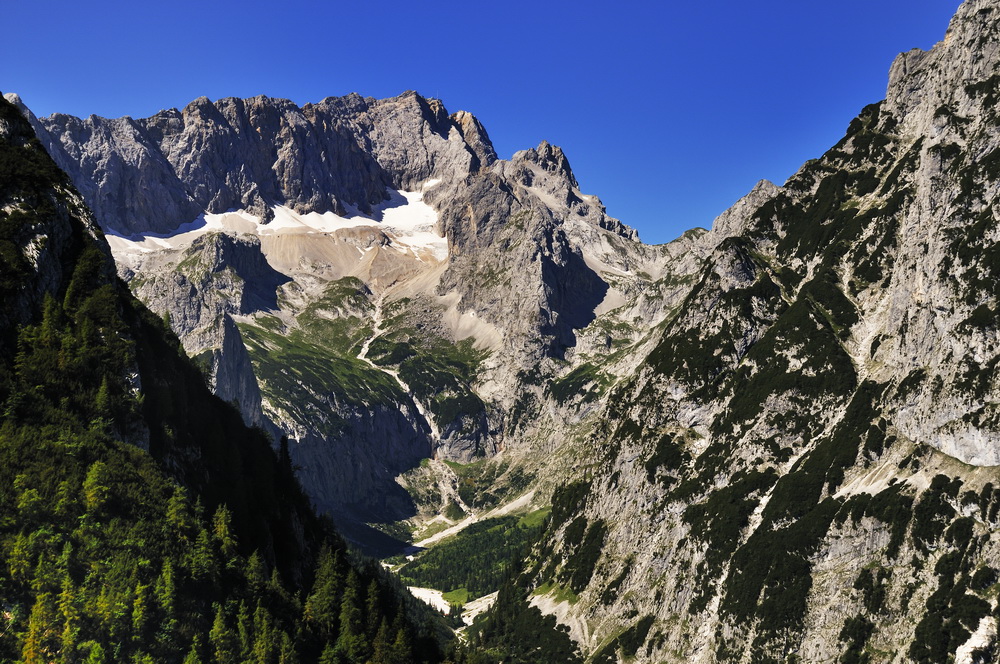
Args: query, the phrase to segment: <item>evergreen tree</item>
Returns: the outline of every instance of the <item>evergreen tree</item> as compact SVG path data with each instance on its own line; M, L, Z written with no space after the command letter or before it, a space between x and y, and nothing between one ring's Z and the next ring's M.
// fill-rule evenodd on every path
M182 487L176 486L167 504L166 513L166 523L170 527L172 535L186 539L187 533L192 526L193 518L191 512L191 508L187 498L185 490Z
M56 498L54 512L57 517L66 517L70 515L76 504L76 499L74 495L74 488L71 482L64 480L59 483L56 493Z
M101 511L107 502L110 496L109 480L107 466L103 461L96 461L90 467L83 485L85 506L88 511L96 513Z
M176 587L175 582L174 568L171 560L166 560L163 564L160 575L157 578L154 589L154 594L158 605L162 611L164 616L168 620L172 620L175 616Z
M209 642L212 648L216 664L238 664L239 660L237 649L237 640L231 629L226 623L222 607L217 606L212 628L209 633Z
M333 645L327 643L324 648L318 661L318 664L340 664L341 659L337 651Z
M274 621L269 612L259 601L254 614L254 626L253 661L261 664L265 664L274 661L280 646L274 626Z
M362 609L363 601L360 590L360 581L355 570L351 569L348 574L342 601L339 619L340 632L337 639L337 651L351 664L363 664L367 657L369 645L364 633L363 613Z
M61 305L50 292L46 292L44 297L42 310L43 312L38 338L39 343L47 347L52 348L58 347L61 343L62 331L65 324L63 312Z
M316 575L312 591L306 600L304 616L307 625L324 640L333 640L338 632L342 576L339 569L337 555L333 554L329 547L324 547L320 554L317 566Z
M250 656L254 643L254 632L251 615L245 600L241 600L237 612L237 634L241 661L247 660Z
M260 594L267 584L268 579L266 567L258 551L254 551L248 560L246 566L246 576L248 584L252 592L256 595Z
M112 415L112 399L110 390L110 386L106 375L104 376L101 383L95 398L95 407L97 415L102 418L110 418Z
M367 589L366 596L365 613L367 626L366 633L370 639L374 639L382 622L382 611L380 597L380 589L376 579L373 578L369 584Z
M280 650L278 660L278 664L299 664L299 659L293 641L287 632L282 632Z
M50 593L41 593L37 597L30 614L27 631L22 652L22 658L23 664L45 664L51 660L53 629L55 622L55 604L54 599Z
M60 647L63 662L67 664L75 660L76 640L79 629L79 612L76 605L76 595L72 581L67 572L63 579L62 588L58 600L58 611L62 618L63 624Z
M86 664L105 664L106 660L103 648L99 643L91 641L92 642L88 642L89 650Z
M218 569L211 539L207 529L200 527L189 560L189 567L192 579L197 582L209 583L214 582L217 576Z
M191 647L188 652L183 661L183 664L202 664L202 660L200 655L202 648L201 636L196 634L194 637Z
M28 580L32 562L32 549L30 539L21 531L14 539L11 551L8 558L8 567L11 579L20 583L26 583Z
M20 492L17 503L17 508L22 521L31 524L37 524L43 515L42 509L43 501L41 494L35 488L27 488Z
M410 635L405 627L401 627L396 631L396 636L391 648L387 664L407 664L413 661L413 647Z
M382 618L373 643L373 655L372 660L373 664L387 664L392 656L392 644L389 639L389 628L384 618Z
M232 531L232 518L231 513L225 505L220 505L213 516L213 538L221 553L223 561L228 564L235 559L237 552L237 543Z
M132 622L133 638L140 642L144 640L144 635L150 620L150 609L149 586L144 584L137 584L134 593L135 598L132 607Z

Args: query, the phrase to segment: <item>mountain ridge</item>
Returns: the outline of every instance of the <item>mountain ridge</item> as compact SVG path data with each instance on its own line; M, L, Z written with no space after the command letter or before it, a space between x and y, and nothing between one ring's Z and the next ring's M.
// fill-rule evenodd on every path
M516 616L543 614L562 624L591 662L637 661L996 661L1000 414L995 370L1000 354L995 322L1000 271L995 201L1000 192L1000 121L995 110L1000 79L1000 5L994 0L966 0L938 46L900 55L892 65L886 100L864 108L840 142L779 186L763 180L705 231L692 231L670 245L646 246L581 190L562 151L547 144L492 162L479 123L414 95L371 105L354 97L328 103L312 115L355 126L334 111L352 109L384 127L358 130L368 143L346 153L373 177L356 185L369 210L302 194L300 210L248 186L239 210L206 214L199 241L158 247L137 243L124 257L135 292L168 313L181 305L164 285L183 273L201 306L238 329L262 395L261 408L279 431L295 431L291 452L314 502L346 519L414 530L411 541L429 541L431 528L467 525L500 503L553 504L543 537L496 597L497 608L471 639L487 648L525 627ZM262 261L290 280L268 285L264 306L243 312L239 266ZM218 263L219 243L237 245L246 255ZM225 180L213 172L208 182L242 183L224 158ZM211 149L191 159L186 148L177 163L208 163ZM286 172L281 183L322 182ZM205 99L188 114L219 111ZM108 159L119 153L106 145L95 151ZM312 145L301 134L283 145ZM288 150L286 163L309 163ZM157 120L167 128L181 112Z
M345 543L313 512L295 479L287 455L275 454L263 432L246 427L236 411L210 393L199 370L183 352L176 337L118 281L108 244L64 172L50 159L17 108L0 99L0 286L7 305L0 317L0 477L0 589L4 627L0 634L0 654L7 661L189 661L233 659L253 654L260 661L317 661L334 657L442 661L440 625L389 578L349 557ZM333 621L333 607L364 612L370 623Z
M578 346L577 331L597 318L593 311L623 304L654 284L650 275L636 277L633 264L647 265L666 249L643 248L634 231L608 216L598 198L582 194L563 151L545 142L506 161L497 159L484 129L471 113L448 114L441 103L410 92L381 102L351 95L297 108L285 100L195 100L182 111L170 110L144 120L77 120L64 115L33 121L63 160L78 160L70 170L95 209L110 211L102 222L111 229L124 225L139 234L111 236L121 272L143 300L169 317L190 353L204 360L218 394L238 402L247 422L263 424L277 438L289 434L315 501L335 511L349 499L340 487L312 469L331 468L326 456L352 452L335 441L339 438L380 446L383 452L365 452L349 464L372 469L343 484L361 495L397 494L392 477L432 453L463 461L504 448L519 386L531 375L527 368ZM322 371L294 386L264 359L280 342L270 328L308 332L327 321L348 324L348 334L395 334L406 351L359 364L360 341L340 347L332 360L378 393L386 371L412 375L404 384L432 383L417 397L389 396L392 439L368 416L359 399L341 392ZM412 361L412 329L432 329L435 348L453 347L452 360L429 373ZM177 200L178 182L185 182L186 200L208 201L192 224L192 210L170 222L142 216L159 199ZM337 180L357 163L370 169L356 197L324 198L308 193ZM330 302L328 292L347 293L334 281L361 278L367 305ZM267 384L303 391L318 409L336 412L333 419L290 403ZM242 276L240 264L269 263L276 276L265 289ZM393 320L404 329L382 331L378 313L391 301L413 310ZM248 239L223 242L240 250L219 263L212 232ZM272 174L239 179L247 171L263 172L257 153L274 154ZM122 182L146 182L137 198L121 195ZM245 192L235 212L220 209L233 191ZM219 134L238 138L236 145L259 143L253 150L219 144ZM210 162L226 175L196 182ZM259 306L247 308L243 300L252 289ZM617 285L608 285L600 273L614 271ZM181 224L171 235L148 230ZM173 179L161 175L164 163L174 171ZM472 361L483 371L463 375ZM135 151L163 156L137 160ZM330 353L310 341L310 353ZM389 512L401 516L413 508L402 506ZM281 150L263 147L281 137ZM457 346L472 340L473 355ZM126 209L131 221L113 221ZM381 340L371 348L386 355Z

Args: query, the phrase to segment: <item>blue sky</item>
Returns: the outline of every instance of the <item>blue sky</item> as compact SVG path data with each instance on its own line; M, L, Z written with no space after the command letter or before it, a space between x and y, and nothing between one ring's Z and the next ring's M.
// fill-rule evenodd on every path
M883 98L888 69L896 53L915 47L928 48L942 37L959 0L841 0L821 3L798 0L667 2L620 0L616 2L512 0L503 3L331 2L284 1L146 2L12 0L4 5L4 33L0 43L0 91L19 93L36 113L143 117L204 95L212 98L266 94L303 103L354 91L373 97L393 96L409 88L443 100L450 111L466 109L482 119L502 158L546 140L564 147L584 191L601 197L611 214L637 228L646 242L666 242L693 226L704 226L763 177L781 183L803 163L833 145L862 106Z

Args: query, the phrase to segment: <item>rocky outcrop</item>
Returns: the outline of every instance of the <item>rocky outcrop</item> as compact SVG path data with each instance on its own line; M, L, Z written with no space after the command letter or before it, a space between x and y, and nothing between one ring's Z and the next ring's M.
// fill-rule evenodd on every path
M201 362L218 395L239 405L246 421L292 435L306 486L318 504L377 515L379 495L392 495L392 476L430 453L466 462L517 444L536 423L513 412L524 394L545 404L544 376L563 373L611 345L638 342L648 322L664 315L650 294L670 289L658 264L667 253L688 254L696 247L644 248L632 230L608 216L598 198L582 194L563 151L547 143L499 161L484 128L469 112L448 113L440 102L410 93L381 101L351 95L302 106L271 98L199 100L143 120L57 116L34 121L39 136L63 162L110 233L122 274L145 302L169 319L190 354ZM274 359L284 353L306 363L325 358L315 372L290 372ZM617 309L614 335L592 329L599 316ZM331 408L336 427L322 425L316 409ZM615 360L613 374L635 365L637 355ZM412 226L413 214L429 219L424 226ZM408 510L394 502L393 515Z
M202 96L181 110L169 109L147 119L89 117L85 119L59 114L34 122L40 139L77 184L103 227L123 235L168 233L204 212L217 213L232 209L249 210L268 220L273 205L286 205L301 213L334 211L343 215L350 206L370 214L372 206L386 200L386 188L411 189L430 178L460 178L496 160L490 140L476 119L466 113L449 118L441 103L410 92L393 99L375 100L353 95L299 107L287 100L258 97L244 100L229 98L213 102Z
M1000 422L995 375L1000 349L995 323L998 244L996 205L1000 191L1000 117L997 113L1000 6L995 0L967 0L958 11L944 40L930 51L905 53L894 63L886 101L866 108L837 145L778 187L764 181L718 220L703 242L705 263L634 376L614 389L591 445L600 462L580 467L580 482L556 493L552 536L539 550L535 584L559 583L578 595L573 604L537 601L570 628L595 661L782 662L994 661L997 644L994 570L1000 545L995 489L1000 483Z
M248 424L265 425L265 419L261 410L261 395L246 348L234 318L277 308L277 288L289 279L272 269L261 252L260 240L254 237L214 233L196 239L182 251L120 256L120 268L129 280L135 293L154 310L164 316L181 339L187 352L201 362L216 394L228 401L236 403Z

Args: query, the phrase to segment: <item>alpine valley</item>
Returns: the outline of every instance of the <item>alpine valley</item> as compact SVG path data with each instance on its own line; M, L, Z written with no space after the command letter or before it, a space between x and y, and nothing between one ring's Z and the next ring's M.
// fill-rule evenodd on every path
M411 91L384 101L351 95L299 106L281 98L201 99L144 119L35 115L10 93L0 118L0 237L2 449L0 535L4 657L25 661L125 661L292 662L556 662L904 662L968 664L1000 660L1000 0L966 0L933 50L902 53L892 65L886 99L863 109L840 142L779 186L764 180L706 229L693 229L668 245L648 246L580 187L561 148L545 143L500 160L477 118ZM142 554L150 519L177 536ZM157 632L137 615L170 609L174 622ZM448 612L444 619L409 597L400 585ZM97 588L116 555L114 581Z

